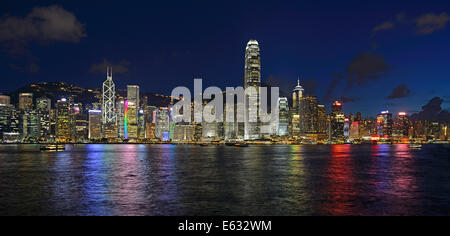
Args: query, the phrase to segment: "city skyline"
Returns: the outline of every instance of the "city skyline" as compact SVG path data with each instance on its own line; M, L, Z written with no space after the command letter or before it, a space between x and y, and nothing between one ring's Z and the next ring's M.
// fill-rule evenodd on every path
M299 224L286 221L284 216L444 216L450 214L450 42L450 4L439 0L383 0L367 2L353 0L277 1L138 1L19 0L2 3L0 15L0 216L165 216L145 227L153 232L206 234L215 233L276 233L280 230L300 233Z
M4 36L0 40L3 48L1 61L5 61L0 69L5 78L9 78L0 92L7 93L26 84L47 81L60 81L95 89L107 64L116 67L117 87L123 87L129 84L139 84L144 91L167 94L176 86L191 86L191 78L202 77L207 84L222 87L240 85L243 78L243 45L253 37L261 44L261 83L277 84L283 89L295 86L300 75L304 85L324 103L329 104L335 100L343 100L348 111L354 113L375 114L383 110L418 112L422 106L434 97L444 98L443 108L448 110L449 72L446 65L448 54L443 54L448 46L445 42L449 33L447 26L449 9L436 4L429 4L417 11L419 3L413 2L405 6L399 3L393 3L388 10L384 9L386 3L381 2L379 6L363 6L358 4L352 9L361 20L356 31L352 30L351 18L344 12L349 1L335 7L344 11L342 15L325 10L321 15L323 19L313 27L305 23L315 20L313 13L319 11L319 7L312 4L286 3L277 6L268 19L263 18L265 10L251 19L243 14L252 8L263 9L269 4L263 3L255 7L248 3L242 3L241 7L234 8L224 3L222 8L211 4L187 3L168 14L168 5L155 5L149 18L141 19L128 13L139 10L134 6L125 4L123 8L128 10L126 15L112 19L113 23L107 25L94 16L95 9L103 7L101 3L94 4L92 10L81 10L70 2L56 5L51 2L37 6L24 0L25 7L7 3L8 12L0 12L4 16L0 29ZM27 16L39 18L38 12L53 12L57 17L68 20L68 29L49 39L45 32L29 35L14 34L10 27L14 23L29 23ZM222 32L231 32L215 36L205 29L220 22ZM140 37L136 37L136 22L146 23L158 21L158 28L150 24L148 30L144 27L138 30ZM200 21L207 16L204 9L216 9L217 17L210 17L211 22ZM228 24L222 22L228 20L227 9L237 14L237 18ZM112 3L108 14L117 13L119 7ZM104 37L109 34L117 36L118 32L128 36L126 41L123 37ZM187 16L182 7L198 13ZM180 18L187 19L185 23L176 24ZM173 20L164 22L167 16L174 16ZM342 35L336 27L339 23L342 28ZM174 31L165 31L166 27L174 27ZM24 42L18 46L13 42ZM166 83L156 83L160 80Z

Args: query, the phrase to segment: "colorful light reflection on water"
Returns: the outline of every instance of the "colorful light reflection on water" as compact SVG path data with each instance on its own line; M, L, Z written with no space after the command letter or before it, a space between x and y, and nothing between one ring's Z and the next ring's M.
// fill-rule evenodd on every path
M35 146L21 145L0 146L0 215L450 215L450 172L449 147L444 145L426 145L420 150L411 150L408 145L293 145L251 146L247 148L239 148L223 146L165 145L69 145L66 152L39 152Z

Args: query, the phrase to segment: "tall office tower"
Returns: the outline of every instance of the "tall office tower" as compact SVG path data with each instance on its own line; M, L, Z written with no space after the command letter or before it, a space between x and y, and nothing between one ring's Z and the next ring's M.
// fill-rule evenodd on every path
M117 115L115 109L115 85L112 79L112 68L108 66L107 71L107 80L103 83L102 96L102 116L103 136L108 139L115 139L118 137L117 120Z
M115 85L112 79L112 68L108 66L107 71L107 78L105 82L103 83L102 96L102 123L105 124L114 124L116 123L115 102Z
M39 114L39 119L41 131L40 129L40 138L44 140L49 140L51 132L51 122L50 118L51 104L51 100L45 97L41 97L37 99L36 104L36 109Z
M362 138L360 136L360 129L359 125L360 123L359 121L355 121L351 123L350 128L350 139L355 140Z
M155 139L156 137L156 118L157 108L153 106L147 106L146 110L145 125L145 133L146 139Z
M139 96L139 86L133 85L128 85L127 88L127 104L126 108L127 112L127 117L126 138L129 139L137 139L138 137L138 123L139 101L140 103Z
M4 140L3 139L4 133L10 133L12 132L11 127L11 118L15 109L13 105L7 104L0 104L0 139Z
M400 141L403 139L409 139L410 135L410 132L411 122L406 112L401 112L395 117L393 125L393 131L392 136L395 141Z
M286 97L282 97L278 99L279 117L279 121L277 127L277 135L280 136L288 136L289 132L288 133L289 121L289 107L288 100Z
M39 114L37 110L30 110L28 111L24 111L23 115L22 116L22 123L23 127L22 128L23 132L22 132L24 140L34 142L38 141L38 140L41 136L41 130Z
M123 99L121 99L117 101L117 121L118 137L123 139L124 137L125 139L125 100Z
M347 140L350 138L350 126L351 120L349 118L345 118L344 121L344 139Z
M392 113L391 113L388 111L382 111L377 117L377 134L383 139L389 139L392 137L393 125Z
M317 116L318 120L317 129L318 141L322 141L326 139L327 137L327 114L325 105L318 105L317 108L318 115Z
M146 137L145 128L146 122L145 124L146 119L145 118L147 114L146 114L144 109L140 109L138 113L138 138L141 139L145 139Z
M292 95L293 103L291 111L291 136L295 139L299 139L300 137L300 118L302 114L301 113L300 102L303 96L304 90L302 86L300 85L300 81L298 78L298 83L296 87L294 89Z
M31 110L33 107L33 94L31 93L20 93L19 96L19 109L22 110Z
M74 132L74 123L73 108L69 99L63 98L59 100L58 100L56 104L56 137L57 141L62 142L68 142L73 140Z
M139 86L135 85L128 85L127 88L127 101L135 103L139 108L140 100L140 90Z
M330 123L331 141L334 142L343 142L344 140L344 130L345 116L343 112L342 111L342 103L341 103L337 101L332 104L332 112L330 118Z
M4 95L0 95L0 105L8 105L10 104L10 100L11 100L9 96Z
M81 143L83 143L88 142L89 132L89 115L85 113L79 112L79 113L75 115L75 138L76 142Z
M318 136L318 99L314 96L305 96L300 99L300 113L301 115L299 119L299 132L301 137L310 141L318 141L319 137Z
M161 107L157 110L156 117L156 138L160 139L162 141L170 141L170 112L169 108L165 107Z
M89 113L89 140L98 140L102 139L102 129L101 131L102 124L101 126L103 116L102 115L102 111L98 110L90 110Z
M253 88L252 92L247 93L245 96L245 118L244 116L245 122L245 139L251 140L260 139L260 130L259 107L259 94L261 83L261 69L260 50L258 42L255 40L250 40L247 45L245 55L245 66L244 83L244 87L247 91L248 88Z

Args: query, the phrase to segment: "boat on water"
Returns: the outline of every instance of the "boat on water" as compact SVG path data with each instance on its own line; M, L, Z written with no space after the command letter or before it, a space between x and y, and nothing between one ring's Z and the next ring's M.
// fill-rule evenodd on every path
M50 144L48 145L41 145L40 148L41 151L64 151L65 149L65 145Z
M410 144L409 147L412 148L418 149L422 148L422 145L420 144Z
M235 143L234 146L237 147L247 147L250 145L246 143Z
M198 145L203 146L208 146L210 144L205 143L201 143Z

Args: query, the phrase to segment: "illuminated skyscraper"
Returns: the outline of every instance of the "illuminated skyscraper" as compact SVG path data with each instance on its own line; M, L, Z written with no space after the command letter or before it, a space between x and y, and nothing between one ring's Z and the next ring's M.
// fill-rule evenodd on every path
M101 128L102 116L102 111L96 110L90 110L89 113L89 140L97 140L102 139L102 132Z
M392 113L391 113L388 111L382 111L377 117L377 133L381 138L385 139L389 139L392 137L393 125Z
M36 103L36 107L39 114L39 119L41 131L40 129L40 137L45 140L48 140L50 137L51 126L50 125L51 120L50 117L51 106L51 102L50 98L42 97L37 99Z
M126 138L131 139L137 139L138 137L138 123L139 99L139 86L135 85L128 85L127 88L127 93L126 114Z
M245 55L245 64L244 85L244 89L253 88L252 92L245 95L245 139L252 140L260 138L259 115L259 92L261 84L261 69L260 50L258 42L255 40L250 40L247 45Z
M410 133L410 129L412 125L406 112L401 112L395 117L393 125L393 132L392 136L395 141L402 141L402 139L406 141L409 139Z
M162 141L169 141L170 139L170 112L169 108L165 107L161 107L157 110L156 115L156 138L160 139Z
M291 113L291 129L290 127L291 136L296 139L300 138L300 121L301 111L300 102L303 96L304 90L302 86L300 85L300 81L298 78L298 83L296 87L294 89L292 95L293 103Z
M317 130L318 140L320 141L325 140L327 136L326 137L327 127L327 114L325 105L318 105L317 109L318 115L317 114L318 122Z
M19 96L19 109L22 110L29 110L33 108L33 94L31 93L20 93Z
M277 135L280 136L286 136L290 133L288 133L289 121L289 109L288 100L286 97L282 97L278 99L279 109L279 120L277 130Z
M4 134L9 133L14 133L19 134L18 124L18 120L14 117L16 113L15 107L13 105L7 104L0 104L0 139L3 139Z
M10 97L5 95L0 95L0 105L9 105L10 103Z
M125 138L125 100L123 99L121 99L117 101L117 113L118 137L121 138Z
M74 131L74 122L73 109L71 103L68 99L64 98L61 99L56 102L56 135L57 141L63 142L67 142L72 140L73 139Z
M105 82L103 83L102 96L102 124L114 124L116 123L115 102L115 85L112 79L112 68L108 66L107 71L107 78Z
M345 116L343 112L342 111L342 103L337 101L332 104L332 112L330 115L330 131L331 141L336 142L343 142L344 140L344 130Z

